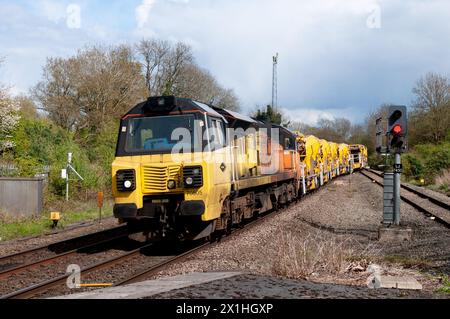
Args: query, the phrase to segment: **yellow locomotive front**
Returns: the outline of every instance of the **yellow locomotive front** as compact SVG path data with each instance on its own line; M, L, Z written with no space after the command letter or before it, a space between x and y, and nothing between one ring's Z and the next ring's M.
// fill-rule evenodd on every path
M215 227L213 221L220 217L223 201L230 190L231 168L228 150L225 144L225 127L226 121L222 116L206 105L186 99L179 99L172 97L157 97L138 105L122 118L116 152L116 157L112 165L113 193L115 199L114 216L124 222L148 232L153 237L164 237L172 234L196 237L211 233Z

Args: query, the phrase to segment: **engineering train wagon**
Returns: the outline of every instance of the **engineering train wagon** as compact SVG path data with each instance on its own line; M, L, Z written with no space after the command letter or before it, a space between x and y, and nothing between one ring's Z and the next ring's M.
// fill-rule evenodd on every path
M368 156L367 147L363 145L359 144L349 145L350 155L350 160L353 164L353 170L359 170L367 166L368 160Z
M302 169L302 178L304 170L305 180L302 192L304 194L309 191L319 188L323 183L323 159L321 143L320 139L312 135L306 136L299 132L293 132L296 136L297 145L297 149L299 153L300 162L300 166Z
M350 172L350 154L349 145L342 143L343 144L339 144L339 166L340 174L346 174Z
M340 175L339 165L339 144L332 142L330 142L331 158L331 177L334 178Z

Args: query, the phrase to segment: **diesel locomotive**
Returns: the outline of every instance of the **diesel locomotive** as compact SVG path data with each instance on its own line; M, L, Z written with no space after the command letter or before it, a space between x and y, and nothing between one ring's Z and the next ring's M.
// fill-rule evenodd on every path
M208 237L215 233L227 232L244 221L289 203L323 185L336 176L350 172L365 165L364 146L358 146L359 153L357 167L353 165L356 154L349 145L331 143L312 136L306 136L277 125L256 120L248 116L189 99L167 96L150 98L134 107L121 118L115 159L112 165L114 208L114 216L131 227L141 230L150 238L180 238L192 240Z

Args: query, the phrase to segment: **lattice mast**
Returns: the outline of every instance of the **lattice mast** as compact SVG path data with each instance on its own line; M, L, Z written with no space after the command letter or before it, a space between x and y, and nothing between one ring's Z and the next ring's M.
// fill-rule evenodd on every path
M277 70L278 60L279 54L278 53L274 56L273 57L273 72L272 91L272 108L275 110L273 111L277 111L278 105L278 101L277 82Z

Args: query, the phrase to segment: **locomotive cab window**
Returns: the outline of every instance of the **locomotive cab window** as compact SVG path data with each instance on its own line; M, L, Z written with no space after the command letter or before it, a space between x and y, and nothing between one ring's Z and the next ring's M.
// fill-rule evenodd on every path
M192 149L199 140L196 136L198 129L195 127L196 123L193 115L181 115L179 116L169 116L153 117L137 118L129 120L125 144L125 151L128 153L164 153L171 152L174 147L182 146L182 149L191 151ZM181 134L183 137L179 138Z

